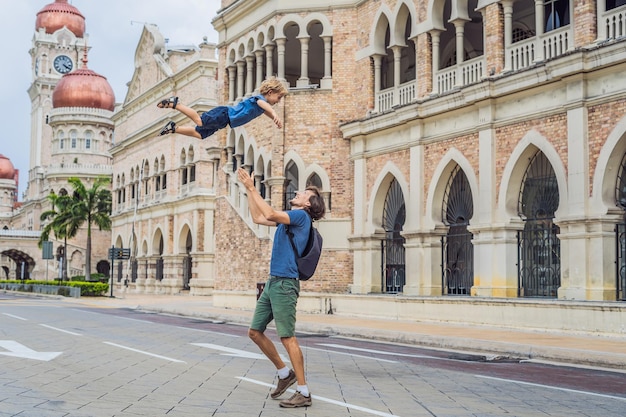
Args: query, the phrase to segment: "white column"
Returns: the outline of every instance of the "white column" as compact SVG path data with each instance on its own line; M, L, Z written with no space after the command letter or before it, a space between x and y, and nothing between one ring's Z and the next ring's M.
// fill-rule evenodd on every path
M242 61L240 61L236 63L237 67L237 99L241 99L244 95L244 84L245 78L244 67L245 63Z
M328 89L332 88L332 84L331 65L332 59L331 50L332 44L331 42L333 37L327 36L322 37L324 44L324 76L320 83L321 83L320 87L324 89Z
M455 29L456 51L456 67L455 86L460 86L464 85L464 82L461 69L461 66L464 61L464 29L465 21L459 19L454 21Z
M274 73L273 64L273 55L274 45L270 44L266 45L265 44L266 64L266 78L267 78L271 77Z
M234 102L236 97L235 96L236 74L236 67L232 65L228 67L229 87L229 102Z
M439 69L440 53L439 49L440 41L440 30L434 30L429 32L431 36L432 44L432 94L436 94L439 93L439 86L437 80L438 73Z
M310 81L308 75L308 61L309 43L310 39L308 36L299 38L301 49L301 67L300 76L296 84L297 87L305 87L309 85Z
M285 80L285 45L286 41L285 37L280 39L276 39L277 47L277 51L278 79Z
M535 42L535 61L538 62L543 61L544 57L543 49L541 46L541 38L544 33L544 4L543 0L535 0L535 27L536 31Z
M505 53L504 71L510 71L512 68L511 56L509 50L512 44L512 19L513 5L512 0L502 0L504 19L504 55Z
M246 88L245 92L246 96L250 96L252 94L254 87L254 57L250 56L245 57L246 69Z
M256 81L255 88L257 91L260 87L260 85L264 78L263 75L263 55L264 55L262 50L257 50L259 51L255 51L256 61Z

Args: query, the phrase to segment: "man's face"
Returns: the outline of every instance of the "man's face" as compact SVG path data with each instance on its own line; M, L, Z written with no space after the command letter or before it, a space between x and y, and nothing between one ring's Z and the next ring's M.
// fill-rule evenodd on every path
M294 207L301 207L301 208L305 207L310 206L310 197L314 194L312 191L308 190L303 190L305 191L296 191L296 195L295 196L290 202L291 206Z

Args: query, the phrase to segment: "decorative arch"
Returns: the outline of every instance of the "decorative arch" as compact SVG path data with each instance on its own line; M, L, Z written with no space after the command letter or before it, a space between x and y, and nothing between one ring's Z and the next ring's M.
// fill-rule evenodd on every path
M309 28L311 24L315 22L319 22L322 26L323 30L320 36L333 36L333 31L332 26L326 15L317 12L308 14L304 17L304 24L307 29L307 34Z
M370 44L373 49L371 54L386 55L386 48L385 41L387 28L391 28L391 12L386 5L382 5L379 10L378 10L374 19L375 24L373 29L370 34Z
M320 179L322 183L322 191L330 191L331 187L330 186L330 180L327 173L325 169L323 169L320 165L316 164L309 164L303 172L305 181L313 175L313 174L317 174Z
M298 15L294 14L287 14L280 19L276 24L275 35L275 39L286 38L285 28L291 25L296 25L299 29L299 35L305 32L303 28L306 28L306 24L304 23L303 18Z
M417 36L416 25L415 25L417 13L412 2L408 2L403 0L396 5L396 10L394 14L395 17L393 25L391 44L394 45L406 46L405 41L405 26L407 19L411 19L412 26L412 30L408 38L413 38Z
M304 187L306 179L304 175L306 168L305 164L301 157L294 151L290 150L291 151L286 152L284 158L283 173L287 168L290 162L296 165L299 175L298 183L297 185L297 189L305 188Z
M189 222L186 219L181 226L180 231L178 235L177 254L187 254L191 251L193 251L193 236ZM190 238L192 246L190 249L188 245Z
M368 220L365 226L365 232L371 234L378 232L383 230L382 218L382 214L384 210L385 200L390 186L395 178L402 191L405 201L409 201L409 183L404 177L400 169L392 162L388 161L379 174L373 185L369 204L368 205Z
M151 255L158 256L162 255L165 251L165 241L163 238L163 234L160 226L157 226L153 234L151 251Z
M615 208L615 186L616 176L620 166L621 160L626 151L626 117L618 121L613 129L607 137L600 151L593 176L591 200L592 207L600 214L606 214Z
M530 160L537 150L542 151L550 163L554 170L557 181L559 193L559 208L555 214L557 218L567 214L567 203L568 199L566 170L560 157L556 150L550 142L536 130L532 129L522 138L511 154L503 172L501 184L498 199L497 213L500 220L505 221L514 218L519 218L518 213L518 200L523 178Z
M432 229L437 225L443 225L441 215L443 208L444 197L449 178L457 164L462 169L467 178L473 196L479 195L478 182L474 169L470 163L458 149L452 147L444 156L440 161L435 170L428 190L425 216L425 220ZM478 214L478 198L473 198L473 212Z

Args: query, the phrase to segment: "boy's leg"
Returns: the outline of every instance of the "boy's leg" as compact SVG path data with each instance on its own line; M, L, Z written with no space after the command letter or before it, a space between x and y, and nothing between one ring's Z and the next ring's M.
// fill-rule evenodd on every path
M187 126L179 126L177 125L175 129L175 133L176 133L197 138L198 139L202 139L201 135L195 130L195 127Z
M179 102L176 107L176 109L188 117L198 126L202 126L202 121L198 112L191 108ZM179 133L178 131L177 129L177 133Z

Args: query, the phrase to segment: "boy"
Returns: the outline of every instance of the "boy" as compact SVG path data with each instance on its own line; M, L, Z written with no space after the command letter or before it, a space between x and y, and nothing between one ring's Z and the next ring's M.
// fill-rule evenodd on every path
M279 102L289 92L281 82L273 77L262 82L259 90L260 94L248 98L233 106L219 106L199 115L195 110L179 102L178 97L172 97L163 100L156 105L160 108L169 108L176 109L190 118L196 125L195 127L187 126L176 126L175 122L171 121L161 130L160 135L165 135L171 133L177 133L201 139L205 138L228 125L232 127L237 127L245 124L262 114L270 117L278 128L282 128L282 122L272 107Z

